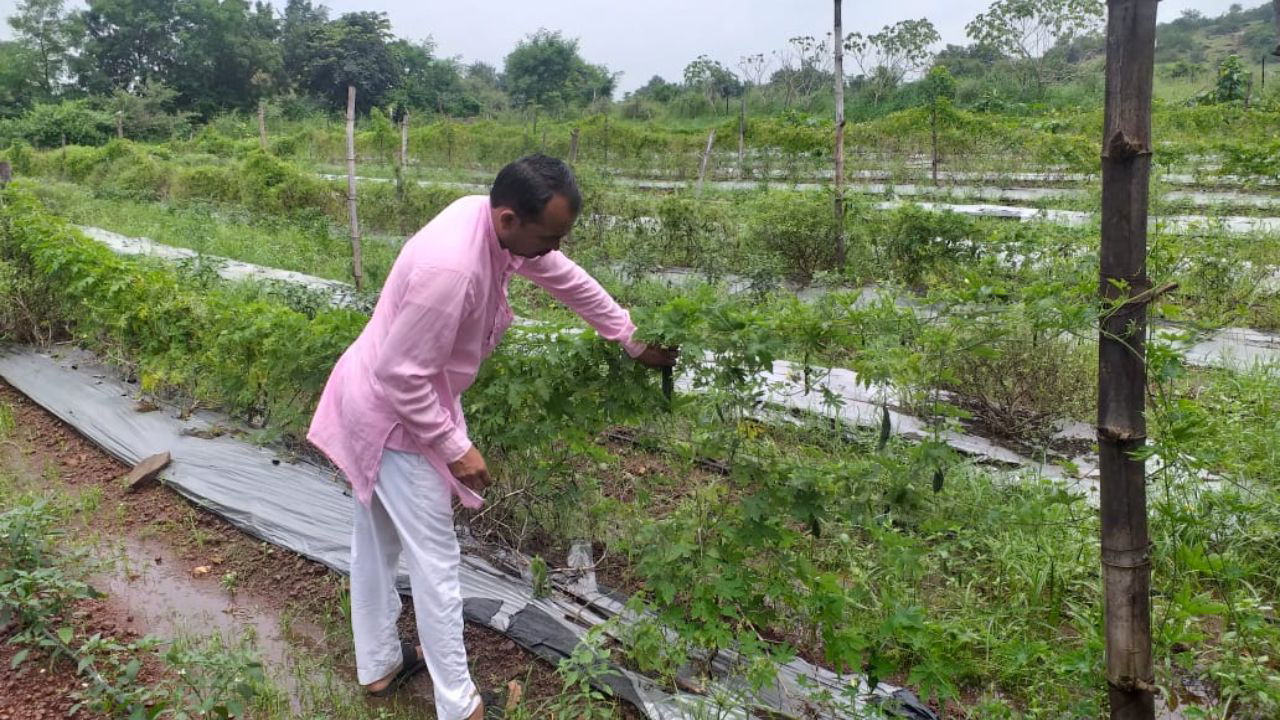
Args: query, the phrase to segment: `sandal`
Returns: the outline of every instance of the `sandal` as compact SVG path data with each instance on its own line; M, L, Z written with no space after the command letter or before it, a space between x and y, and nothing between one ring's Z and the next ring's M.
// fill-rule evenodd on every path
M402 663L399 669L387 686L377 691L368 691L369 696L381 698L389 696L397 690L407 681L426 668L426 661L418 656L416 646L411 643L401 642Z
M501 720L521 702L523 687L517 681L510 681L506 687L499 689L484 691L479 694L484 707L484 720Z

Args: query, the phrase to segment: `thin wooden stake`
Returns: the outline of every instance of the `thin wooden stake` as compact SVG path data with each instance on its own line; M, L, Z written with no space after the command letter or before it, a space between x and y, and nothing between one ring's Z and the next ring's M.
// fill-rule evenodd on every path
M745 175L745 134L746 102L749 86L745 88L740 100L740 108L738 132L738 142L737 175L740 180Z
M603 141L603 150L604 164L607 171L609 160L609 117L607 111L604 114Z
M260 144L260 147L265 153L268 148L268 138L266 122L266 100L260 100L258 106L257 114Z
M1151 110L1157 0L1108 0L1105 115L1102 149L1102 202L1099 294L1108 310L1100 320L1098 408L1098 435L1100 466L1101 556L1105 604L1106 668L1112 720L1151 720L1154 716L1153 673L1151 644L1150 549L1146 503L1145 461L1136 456L1146 443L1145 404L1146 377L1145 344L1150 283L1146 273L1148 208L1151 159Z
M116 123L116 134L117 138L122 139L124 138L123 127L123 111L116 111L115 115Z
M346 122L347 162L347 200L352 250L352 269L354 281L357 291L363 290L362 253L357 207L356 159L354 126L355 122L355 111L356 89L354 85L348 85Z
M407 108L403 110L400 125L401 134L400 157L400 161L401 167L407 167L408 161L409 121L410 123L410 112Z
M939 181L938 175L939 171L938 134L938 100L936 97L933 102L933 106L931 114L931 147L932 151L931 164L931 172L933 185L938 187Z
M833 0L834 12L833 30L834 46L834 85L835 117L834 210L836 263L838 268L843 269L846 261L846 241L844 229L845 208L844 203L844 174L845 162L844 143L845 121L843 59L842 4L842 0Z
M576 164L579 148L580 129L575 127L571 131L569 155L569 164L572 165Z
M396 205L397 225L401 233L406 232L404 212L405 202L405 164L407 160L407 153L408 127L407 123L408 111L404 110L401 117L400 127L401 133L399 150L395 155L394 172L397 206Z
M709 133L706 145L701 160L698 178L695 191L695 195L699 196L701 195L704 182L715 137L715 129L713 128Z

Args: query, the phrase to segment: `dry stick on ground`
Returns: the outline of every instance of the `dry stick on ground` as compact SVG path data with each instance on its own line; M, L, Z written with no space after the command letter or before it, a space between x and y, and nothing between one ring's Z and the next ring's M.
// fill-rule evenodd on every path
M844 203L844 141L845 123L843 57L842 0L834 0L833 8L835 129L835 163L834 172L835 188L834 209L836 262L838 268L843 269L846 259L844 223L845 212Z
M348 85L346 122L347 162L347 200L352 250L352 268L354 283L357 291L363 291L362 252L357 211L356 178L356 158L354 133L356 89L354 85Z
M1151 284L1146 274L1146 244L1151 156L1151 109L1157 0L1108 0L1105 115L1102 154L1102 193L1100 294L1109 311L1100 318L1098 418L1100 473L1101 555L1105 604L1106 662L1111 718L1115 720L1149 720L1154 717L1150 584L1150 543L1147 518L1145 462L1134 456L1146 444L1145 403L1146 369L1144 343Z

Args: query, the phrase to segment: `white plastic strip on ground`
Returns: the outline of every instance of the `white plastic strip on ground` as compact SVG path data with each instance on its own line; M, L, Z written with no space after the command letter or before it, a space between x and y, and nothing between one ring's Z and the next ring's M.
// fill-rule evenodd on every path
M785 408L808 412L865 426L877 427L880 421L879 407L894 398L891 387L866 387L860 383L854 370L816 368L811 375L822 379L807 390L798 366L781 360L762 379L768 389L768 401ZM1057 465L1033 460L978 436L947 432L940 438L962 452L995 463L1036 469L1049 477L1066 478L1069 474ZM354 290L346 283L235 261L218 269L221 275L231 280L262 279L301 283L313 289L333 289L335 304L344 305L349 303ZM143 238L130 238L97 228L85 228L90 237L125 255L148 255L168 259L187 259L195 256L194 251L171 247ZM918 439L928 435L927 424L923 419L891 411L892 426L895 432ZM839 405L833 408L825 401L828 393L839 399ZM1089 459L1076 459L1077 465L1091 467ZM224 258L206 256L221 264Z
M936 201L961 201L972 200L1021 203L1089 198L1091 192L1088 188L1056 187L1015 187L956 185L934 185L923 183L870 183L847 183L846 191L868 195L932 198ZM1280 209L1280 195L1247 193L1234 191L1171 190L1162 195L1165 201L1186 203L1199 206L1227 205L1265 209ZM623 178L616 178L612 181L620 186L652 190L676 190L692 187L694 181ZM729 191L758 189L761 185L760 181L741 180L708 180L704 187ZM418 180L413 182L424 187L434 185L483 192L488 192L488 184L471 182ZM775 189L798 191L816 191L830 188L830 184L804 181L792 183L773 181ZM393 179L368 176L357 176L358 182L389 183ZM345 175L321 174L321 178L332 181L345 181Z
M781 407L808 412L862 426L874 427L879 425L881 408L895 397L893 388L863 385L853 370L838 368L814 368L810 376L822 379L807 390L799 367L780 360L764 378L769 402ZM1074 469L1070 471L1054 462L1029 458L982 437L949 431L938 437L955 449L985 461L1031 469L1086 494L1091 502L1097 502L1097 457L1081 456L1070 459ZM1251 330L1223 329L1186 347L1188 362L1209 366L1239 367L1259 364L1280 365L1280 336ZM300 283L310 288L332 291L335 305L350 305L355 290L345 283L237 261L228 261L218 272L231 280L260 279ZM196 255L193 251L172 247L143 238L131 238L97 228L86 228L89 236L126 255L149 255L169 259L188 259ZM891 426L894 433L916 440L932 436L927 421L910 415L890 410ZM838 398L838 406L831 406L826 399L829 395ZM1088 439L1092 434L1077 434L1076 439Z
M1036 208L1008 205L955 203L932 201L914 201L890 200L877 203L876 209L895 209L907 204L913 204L928 210L949 211L968 216L1028 221L1040 221L1072 227L1088 227L1098 221L1095 212ZM1194 235L1209 232L1226 232L1234 234L1280 233L1280 217L1174 215L1151 217L1151 227L1162 232ZM1025 188L1012 190L976 189L974 198L1014 200L1063 196L1064 191L1038 188ZM419 181L422 186L439 185L487 193L488 185L471 183ZM654 188L683 187L689 183L672 181L649 181ZM1251 196L1251 203L1266 203L1266 207L1280 207L1280 198L1275 201L1261 196ZM725 186L757 187L755 183L731 181L718 183ZM388 183L388 178L357 177L362 182ZM633 218L614 222L651 222L653 218ZM817 189L826 186L801 184L795 188L802 190ZM337 180L342 177L334 175L320 175L326 179ZM918 189L924 186L900 186L892 187ZM1081 193L1085 191L1073 190L1066 193ZM1182 194L1182 198L1190 198L1192 194ZM895 192L899 195L911 195L905 192ZM881 193L868 191L872 195ZM869 188L885 186L864 186Z

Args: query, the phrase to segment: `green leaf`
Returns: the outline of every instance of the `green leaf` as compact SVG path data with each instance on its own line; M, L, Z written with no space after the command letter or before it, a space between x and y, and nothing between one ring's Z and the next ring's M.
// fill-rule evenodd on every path
M935 470L932 481L932 488L934 493L939 493L943 489L944 481L944 474L943 469L939 468Z
M11 661L11 669L17 668L29 655L30 650L29 648L24 648L14 655Z
M58 628L57 635L60 641L65 645L69 645L73 637L73 629L69 627Z

